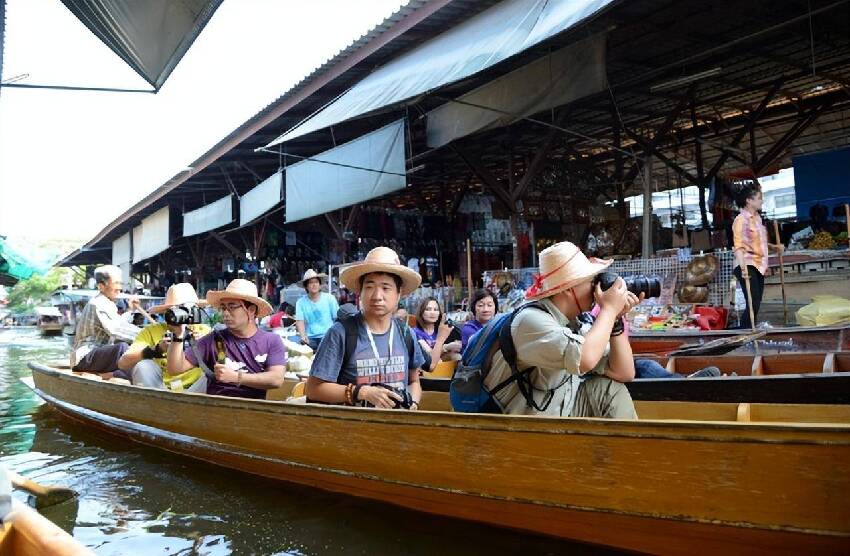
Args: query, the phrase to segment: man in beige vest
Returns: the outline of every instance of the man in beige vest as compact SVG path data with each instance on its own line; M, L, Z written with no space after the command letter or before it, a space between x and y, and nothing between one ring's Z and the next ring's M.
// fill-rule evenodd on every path
M515 414L637 419L632 399L624 384L634 378L634 362L627 336L622 333L622 324L616 324L637 300L627 289L621 277L606 292L593 283L595 276L607 268L612 261L589 260L573 243L561 242L540 252L540 274L526 295L527 299L537 302L541 308L527 308L519 312L513 320L511 331L517 354L517 368L522 370L534 367L527 378L512 382L497 392L495 396L504 413ZM491 391L511 375L512 369L497 349L492 357L491 368L484 385ZM578 319L580 314L591 311L594 301L599 307L599 312L592 324L582 326Z

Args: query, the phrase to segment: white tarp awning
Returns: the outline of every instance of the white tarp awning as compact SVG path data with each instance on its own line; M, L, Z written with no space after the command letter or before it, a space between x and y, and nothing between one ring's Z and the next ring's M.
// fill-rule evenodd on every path
M152 257L167 249L170 245L170 228L169 224L170 216L169 207L167 206L142 220L141 224L133 229L133 263Z
M59 317L63 316L57 307L53 306L46 306L44 307L36 307L35 309L36 313L40 316Z
M440 147L456 139L482 130L500 127L513 123L516 119L508 114L524 117L571 102L588 95L604 90L606 86L606 34L598 34L554 52L482 86L458 98L459 102L448 102L427 114L427 145L432 148ZM480 108L471 105L490 107L496 110Z
M286 222L294 222L384 195L406 187L405 160L405 129L404 120L399 120L371 133L295 164L286 169Z
M228 196L190 212L184 213L183 218L183 236L188 237L212 230L230 223L233 221L233 205L232 194Z
M223 0L62 0L65 6L103 42L158 91L220 5Z
M554 35L564 31L605 7L614 0L505 0L387 63L363 79L321 110L267 145L269 147L405 100L471 76L533 46Z
M120 265L131 261L131 246L130 231L112 242L112 265Z
M279 171L262 182L240 198L240 226L244 226L260 216L282 200L282 178L283 174Z

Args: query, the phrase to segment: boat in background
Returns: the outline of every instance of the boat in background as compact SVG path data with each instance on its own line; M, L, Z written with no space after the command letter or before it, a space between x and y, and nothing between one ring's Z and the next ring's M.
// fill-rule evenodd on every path
M35 309L37 316L37 321L36 325L43 335L53 336L62 334L63 330L63 314L54 306L48 306L44 307L38 307Z
M736 346L734 353L828 352L850 351L850 325L806 327L781 327L757 330L764 333L759 339ZM745 337L755 332L749 329L741 330L673 330L653 332L633 329L629 331L629 340L634 354L668 355L678 350L696 347L711 341Z
M692 553L695 546L710 553L800 554L848 552L850 545L850 475L841 470L850 463L850 406L652 402L635 402L641 420L630 421L584 418L556 418L452 413L445 393L424 392L421 412L382 410L285 401L296 383L269 392L268 400L250 400L143 388L30 363L34 376L23 380L60 413L103 431L208 462L267 477L390 503L425 512L616 548L651 553Z

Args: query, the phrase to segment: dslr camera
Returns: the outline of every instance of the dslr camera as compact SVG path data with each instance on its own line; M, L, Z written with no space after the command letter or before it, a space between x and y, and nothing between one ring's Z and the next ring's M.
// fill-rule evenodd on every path
M406 389L393 387L382 383L376 383L371 385L387 389L399 395L403 399L400 401L394 400L395 404L393 409L410 409L413 402L411 394Z
M655 297L659 297L661 292L661 280L657 276L635 275L622 277L628 290L637 296L644 292L646 298ZM593 283L594 287L599 284L604 292L611 287L619 276L616 272L610 271L604 271L596 276Z
M203 314L200 308L195 305L180 305L171 307L164 312L164 319L168 325L173 325L196 324L201 323L203 318Z

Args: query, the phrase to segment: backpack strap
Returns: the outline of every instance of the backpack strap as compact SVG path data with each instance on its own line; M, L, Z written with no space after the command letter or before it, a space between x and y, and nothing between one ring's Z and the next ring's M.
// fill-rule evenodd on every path
M545 390L545 394L542 403L538 404L534 399L533 394L536 389L531 382L530 373L537 367L531 367L521 370L517 367L517 352L512 336L512 324L518 313L527 308L534 308L549 313L545 306L536 301L524 305L518 308L508 317L509 321L504 324L500 330L499 339L499 347L505 360L509 365L512 371L511 376L498 385L490 392L493 396L500 390L512 382L517 381L518 389L525 399L528 406L538 411L543 412L547 410L554 396L555 391L566 383L569 377L553 388Z
M357 313L338 320L343 326L345 334L345 347L343 367L351 360L355 352L359 333L359 324L362 317L360 313Z

